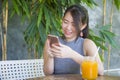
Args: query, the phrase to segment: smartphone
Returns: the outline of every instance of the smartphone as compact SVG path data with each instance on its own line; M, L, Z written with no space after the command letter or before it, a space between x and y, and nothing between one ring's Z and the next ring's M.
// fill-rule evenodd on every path
M48 38L50 42L50 46L52 46L52 44L54 44L58 46L59 46L59 41L58 36L53 35L50 34L49 33Z

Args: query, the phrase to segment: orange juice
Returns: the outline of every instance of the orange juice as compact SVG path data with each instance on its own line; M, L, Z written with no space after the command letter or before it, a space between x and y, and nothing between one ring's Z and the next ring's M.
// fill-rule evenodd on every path
M82 78L85 79L91 80L92 79L96 79L98 75L98 66L96 61L94 60L90 60L86 59L88 60L84 60L81 65L82 74Z

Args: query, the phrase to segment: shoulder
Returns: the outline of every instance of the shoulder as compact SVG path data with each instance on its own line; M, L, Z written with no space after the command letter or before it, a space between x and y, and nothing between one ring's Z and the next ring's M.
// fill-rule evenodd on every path
M84 38L84 45L94 45L95 43L90 39L86 38L85 40Z
M84 39L84 44L83 44L85 55L90 55L94 54L94 52L97 48L95 43L90 39L86 39L88 38Z

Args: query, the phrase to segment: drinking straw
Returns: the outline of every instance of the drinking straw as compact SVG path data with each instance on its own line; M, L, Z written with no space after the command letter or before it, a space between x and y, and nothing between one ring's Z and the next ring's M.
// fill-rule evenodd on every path
M96 51L94 56L92 57L95 58L98 53L98 52L100 48L99 46Z

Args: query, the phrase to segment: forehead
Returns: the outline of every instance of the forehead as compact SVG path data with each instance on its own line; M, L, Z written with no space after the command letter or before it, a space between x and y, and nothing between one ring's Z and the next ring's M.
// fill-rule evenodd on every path
M67 12L63 18L65 20L70 21L68 22L73 22L73 18L70 12Z

